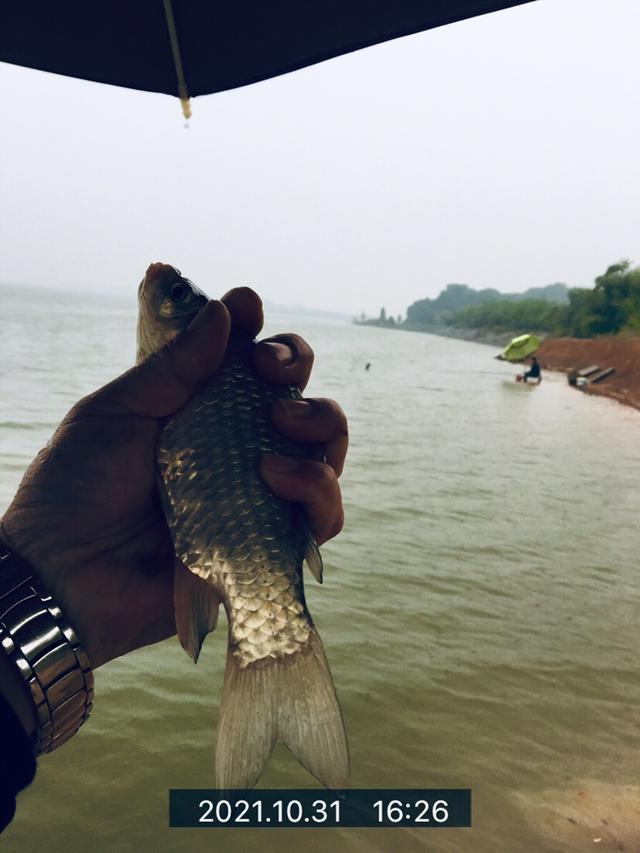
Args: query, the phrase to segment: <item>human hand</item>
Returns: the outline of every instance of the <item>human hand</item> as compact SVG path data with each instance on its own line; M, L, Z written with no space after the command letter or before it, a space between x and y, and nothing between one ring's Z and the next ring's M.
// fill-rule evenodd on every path
M154 448L162 420L180 408L204 380L213 374L224 356L231 322L256 336L264 324L260 299L250 288L237 288L201 310L189 327L156 357L143 362L76 404L29 468L14 499L0 523L0 533L10 549L30 563L74 627L93 667L175 633L173 598L174 550L156 489ZM275 427L294 441L323 443L326 462L265 456L259 466L262 477L278 496L304 505L312 532L319 544L338 534L344 518L338 482L347 448L347 424L338 403L322 398L303 401L277 401L271 413ZM289 334L276 336L254 345L254 365L263 378L274 383L307 386L314 354L302 337Z

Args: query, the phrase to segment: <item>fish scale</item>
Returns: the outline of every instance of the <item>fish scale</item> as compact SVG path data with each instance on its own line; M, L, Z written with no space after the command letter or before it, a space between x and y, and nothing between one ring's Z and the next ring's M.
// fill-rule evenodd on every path
M217 586L228 614L231 650L242 668L262 660L296 654L307 644L312 622L304 602L301 569L310 534L302 516L292 504L279 499L269 490L257 471L263 453L297 456L312 455L312 449L289 441L276 431L267 418L268 406L278 398L301 398L296 388L278 388L259 379L248 363L248 351L236 332L237 351L229 353L215 376L163 429L158 443L158 462L167 519L180 560L198 575ZM206 505L206 516L199 510Z

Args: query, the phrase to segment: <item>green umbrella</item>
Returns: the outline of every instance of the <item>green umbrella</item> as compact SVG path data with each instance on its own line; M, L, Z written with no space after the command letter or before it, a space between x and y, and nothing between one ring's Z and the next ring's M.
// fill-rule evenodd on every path
M537 336L529 334L525 334L512 339L511 341L503 351L501 355L502 359L512 362L517 362L522 360L537 350L540 346L541 341Z

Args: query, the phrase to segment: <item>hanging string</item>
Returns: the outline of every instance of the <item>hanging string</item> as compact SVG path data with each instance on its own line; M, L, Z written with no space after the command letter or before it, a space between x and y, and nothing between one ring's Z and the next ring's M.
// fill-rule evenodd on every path
M191 111L190 98L184 73L174 15L172 5L172 0L163 0L166 19L175 67L178 86L178 92L182 107L183 115L187 121L191 116Z

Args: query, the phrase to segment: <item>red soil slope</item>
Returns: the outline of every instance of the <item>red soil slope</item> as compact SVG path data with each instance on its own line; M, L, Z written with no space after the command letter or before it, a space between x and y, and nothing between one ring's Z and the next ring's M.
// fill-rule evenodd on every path
M615 337L600 337L593 339L554 338L545 339L536 355L542 368L568 372L572 369L578 370L593 365L599 365L601 369L615 367L615 373L595 385L589 385L585 388L586 392L613 398L620 402L640 409L640 337L619 338Z

